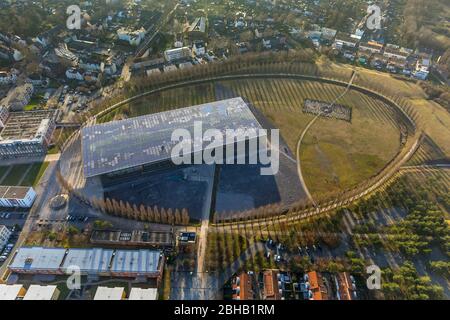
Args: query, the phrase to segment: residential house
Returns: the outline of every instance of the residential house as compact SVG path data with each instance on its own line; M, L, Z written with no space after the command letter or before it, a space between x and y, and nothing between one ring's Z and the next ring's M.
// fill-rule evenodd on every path
M192 52L197 56L201 56L205 55L206 51L205 43L202 41L195 41L193 44L192 48Z
M383 45L379 43L371 41L367 42L361 42L359 45L359 50L362 51L373 53L381 53L382 49L383 49Z
M310 295L310 300L327 300L328 298L328 291L324 284L321 274L315 271L312 271L307 273L307 277L309 285L309 290L312 295Z
M406 51L400 49L400 48L392 46L393 45L387 45L384 51L383 55L388 58L391 59L403 60L406 61L406 60L410 54Z
M413 74L414 77L420 80L426 80L428 76L430 71L431 61L429 58L421 58L417 60L416 66L414 71Z
M359 41L360 40L354 37L353 38L350 34L342 33L337 33L337 34L334 41L334 45L333 45L335 48L340 50L344 48L356 48L357 45Z
M276 270L267 270L263 272L263 286L264 284L263 296L264 300L281 300L282 298L282 294L281 290L278 285L278 276L277 278L278 271Z
M80 70L76 68L70 68L66 70L66 76L68 79L82 81L84 80L83 72Z
M233 300L252 300L254 299L254 295L253 286L251 275L245 272L241 272L240 274L235 276L232 280L233 297Z
M128 28L121 28L117 30L117 34L119 39L127 42L131 45L134 46L138 46L145 37L146 33L145 29L141 28L136 30Z
M352 300L356 298L357 296L356 289L356 285L354 280L352 276L347 272L339 272L336 276L337 296L338 300Z

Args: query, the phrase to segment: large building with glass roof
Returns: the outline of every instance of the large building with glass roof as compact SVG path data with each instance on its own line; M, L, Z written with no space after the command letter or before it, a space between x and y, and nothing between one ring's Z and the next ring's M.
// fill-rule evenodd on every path
M248 140L248 132L255 132L259 135L263 133L261 126L248 106L241 97L238 97L184 108L136 117L127 119L89 126L82 129L81 134L81 142L83 162L83 171L86 178L105 175L118 174L150 165L171 161L171 150L180 141L172 141L171 137L175 129L187 129L192 137L191 144L194 150L203 150L205 143L194 138L194 125L201 121L203 134L207 129L216 129L221 131L224 137L227 129L239 130L243 135L236 137L234 143L244 140Z

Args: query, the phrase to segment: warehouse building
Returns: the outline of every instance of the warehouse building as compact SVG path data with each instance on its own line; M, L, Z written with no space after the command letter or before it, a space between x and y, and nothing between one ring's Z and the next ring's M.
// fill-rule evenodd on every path
M94 230L91 235L90 239L91 243L98 244L120 246L139 246L143 247L145 246L170 248L174 246L175 240L172 232L166 231L153 231L135 230L131 231L111 230Z
M156 288L150 288L146 289L140 288L132 288L129 296L128 300L157 300L158 298L158 292Z
M0 186L0 207L11 207L30 208L33 204L37 196L35 191L32 187L14 186Z
M93 249L70 249L67 254L62 265L62 269L65 273L71 266L75 266L79 268L82 274L93 274L101 276L107 276L109 272L110 263L113 256L114 250L110 249L95 248Z
M13 272L29 274L61 274L63 273L60 266L66 254L66 249L60 248L27 247L21 247L14 257L12 262L9 266L9 269Z
M61 275L65 274L74 268L79 268L83 275L98 276L111 276L150 279L154 279L157 283L161 279L164 262L164 257L161 251L157 250L120 250L96 248L86 249L74 249L35 247L22 247L17 252L9 266L10 271L19 274L50 274Z

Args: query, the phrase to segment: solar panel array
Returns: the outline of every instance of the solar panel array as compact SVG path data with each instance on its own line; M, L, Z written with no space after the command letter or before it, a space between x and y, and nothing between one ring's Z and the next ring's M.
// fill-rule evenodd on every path
M194 139L194 122L201 121L203 133L209 129L218 129L224 133L228 129L238 129L245 130L262 128L247 105L241 97L233 98L174 110L89 126L82 129L82 145L83 167L85 177L91 177L151 163L170 159L171 150L179 141L171 141L172 132L176 129L187 129ZM191 141L194 146L200 148L196 150L203 149L200 141Z

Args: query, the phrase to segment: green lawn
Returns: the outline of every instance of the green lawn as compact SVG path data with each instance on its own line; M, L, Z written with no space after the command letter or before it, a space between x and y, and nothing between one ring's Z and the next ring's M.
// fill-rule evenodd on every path
M11 170L2 182L1 185L8 185L15 186L13 185L32 186L36 186L45 171L48 166L49 162L44 162L42 163L26 164L22 164L14 165ZM0 168L0 177L5 173L8 167L4 166ZM20 182L21 178L31 165L31 167L22 181Z
M14 165L8 174L5 178L2 183L2 185L8 185L13 186L18 184L24 173L26 171L30 164L17 164L19 165Z
M38 163L32 164L32 166L28 173L22 182L21 185L26 186L36 186L44 173L49 164L49 162L45 162L41 163Z

